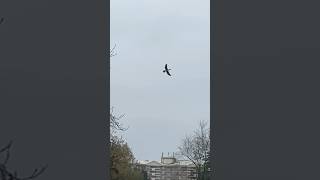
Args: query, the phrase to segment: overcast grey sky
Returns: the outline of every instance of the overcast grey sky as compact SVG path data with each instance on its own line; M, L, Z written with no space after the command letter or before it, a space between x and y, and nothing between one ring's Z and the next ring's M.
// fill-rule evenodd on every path
M130 128L122 134L127 141L137 160L159 160L162 152L176 152L182 138L187 134L192 133L200 120L210 120L210 88L210 39L210 33L209 0L111 0L111 46L117 44L116 50L117 56L111 58L111 106L115 106L115 112L119 114L123 113L127 116L121 122ZM166 62L171 70L171 78L162 72Z

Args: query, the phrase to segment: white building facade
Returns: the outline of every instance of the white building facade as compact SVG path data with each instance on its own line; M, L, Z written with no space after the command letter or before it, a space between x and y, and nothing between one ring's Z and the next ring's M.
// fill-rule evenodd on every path
M189 161L181 160L177 160L174 156L168 157L170 156L164 157L163 154L160 161L137 161L136 166L140 169L146 172L148 180L195 180L197 177L196 169L194 164L193 164Z

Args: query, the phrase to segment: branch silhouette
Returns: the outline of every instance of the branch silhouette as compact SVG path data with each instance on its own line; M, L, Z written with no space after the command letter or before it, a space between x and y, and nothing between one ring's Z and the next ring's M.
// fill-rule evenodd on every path
M5 153L5 157L3 161L4 162L0 162L0 180L29 180L34 179L40 175L47 169L48 165L44 166L43 167L39 169L35 169L31 175L26 177L19 177L17 171L12 172L9 170L8 169L7 164L9 160L10 156L10 149L12 145L13 142L11 140L6 146L1 149L0 150L0 155Z
M115 51L116 45L116 43L112 49L111 49L109 53L110 57L116 56L117 54Z
M116 116L114 113L114 107L111 107L110 114L110 127L115 130L125 131L129 128L127 127L122 127L124 126L120 123L120 119L124 117L125 115L123 114L119 116Z

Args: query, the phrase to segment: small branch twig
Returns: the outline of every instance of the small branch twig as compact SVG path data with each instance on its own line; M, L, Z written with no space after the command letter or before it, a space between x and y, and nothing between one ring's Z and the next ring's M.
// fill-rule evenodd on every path
M117 55L117 53L115 51L116 45L116 43L112 49L111 49L109 54L111 58L112 57Z
M48 165L47 165L43 167L39 169L41 170L35 169L31 175L27 177L21 178L18 177L18 174L15 170L13 173L8 170L6 165L10 157L10 149L12 145L12 141L10 141L4 148L0 149L0 154L5 153L6 153L5 158L3 162L0 162L0 180L28 180L33 179L39 176L40 175L47 169Z

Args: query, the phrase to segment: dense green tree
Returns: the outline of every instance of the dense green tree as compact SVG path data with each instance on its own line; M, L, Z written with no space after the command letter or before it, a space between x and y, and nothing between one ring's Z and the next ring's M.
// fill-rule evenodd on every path
M144 180L143 173L134 167L134 156L129 146L121 136L117 135L116 135L118 131L123 131L127 130L120 124L120 119L124 116L117 116L113 114L112 115L113 111L112 109L110 116L110 126L111 130L110 139L110 147L111 157L110 155L111 163L111 170L110 168L111 176L111 180Z
M111 179L114 180L143 180L143 173L134 167L134 158L133 153L132 153L130 148L126 142L120 137L113 135L111 138Z

